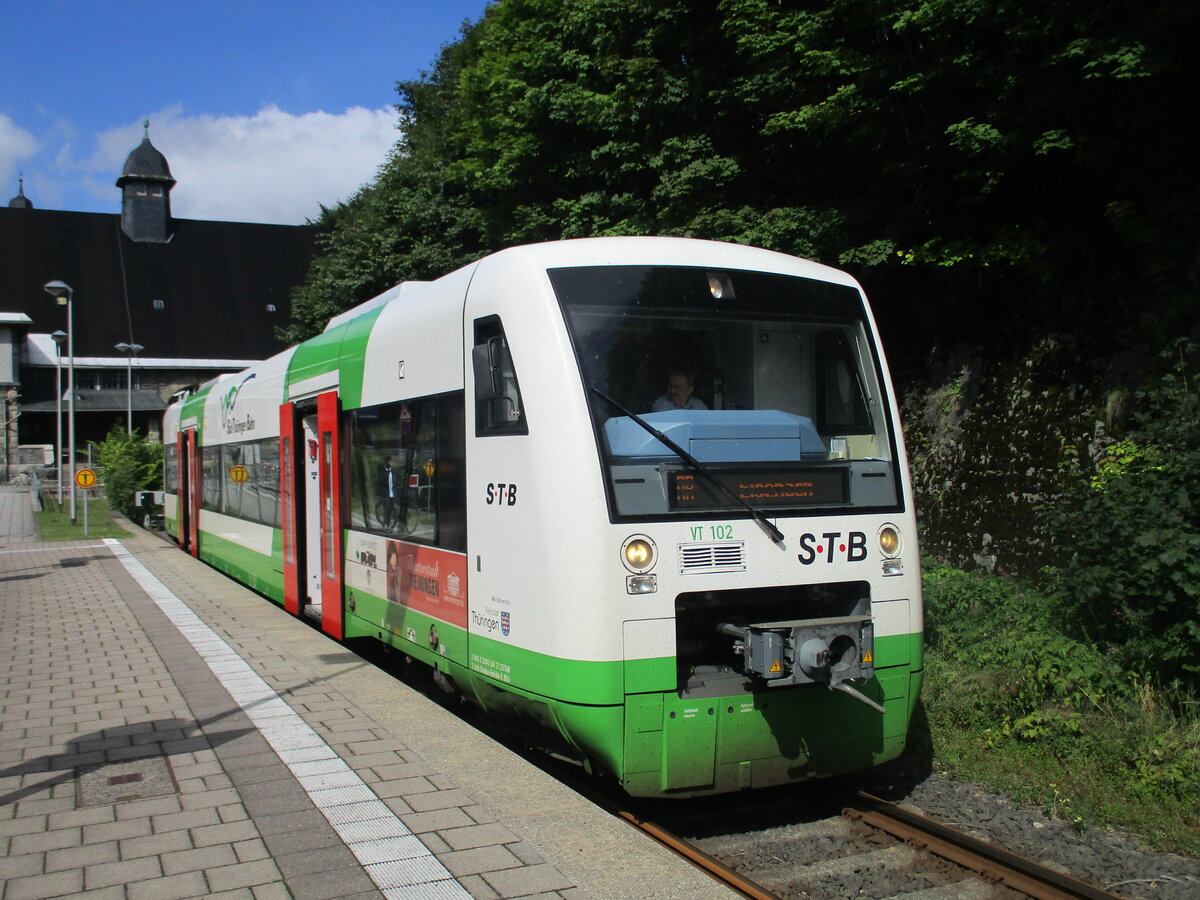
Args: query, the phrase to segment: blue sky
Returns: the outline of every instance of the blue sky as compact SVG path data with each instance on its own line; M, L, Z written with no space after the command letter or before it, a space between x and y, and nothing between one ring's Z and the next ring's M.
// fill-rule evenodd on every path
M150 140L166 155L177 184L172 193L172 213L181 218L298 224L348 196L373 176L397 138L394 85L431 68L441 47L457 39L463 22L480 18L488 0L238 0L5 0L0 31L0 204L17 194L19 173L23 173L25 193L37 208L118 213L120 193L114 184L126 156L142 140L142 119L150 118Z

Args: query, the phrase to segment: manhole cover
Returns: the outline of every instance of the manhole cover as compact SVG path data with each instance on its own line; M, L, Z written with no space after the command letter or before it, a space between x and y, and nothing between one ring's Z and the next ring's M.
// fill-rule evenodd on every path
M167 758L155 756L132 760L80 767L76 772L77 802L78 807L98 806L179 792L178 787Z

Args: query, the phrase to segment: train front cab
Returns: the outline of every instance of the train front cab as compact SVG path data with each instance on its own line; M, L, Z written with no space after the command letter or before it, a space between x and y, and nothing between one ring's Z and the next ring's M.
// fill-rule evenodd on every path
M673 246L673 266L592 264L586 253L551 267L546 290L544 261L513 256L505 270L487 271L497 258L483 261L470 290L464 333L474 404L468 404L468 491L472 693L491 711L599 771L611 773L633 794L681 796L768 785L869 767L901 753L920 682L922 617L915 528L904 460L884 363L875 350L874 327L856 284L838 272L739 249L726 261L718 245ZM830 676L838 661L801 665L801 650L817 633L817 620L847 620L843 631L853 635L853 671ZM782 542L645 430L645 424L665 431L780 530ZM688 369L708 409L650 412L673 367ZM622 563L623 550L638 536L654 547L654 565L638 572ZM752 642L780 652L755 668L745 649ZM802 483L809 495L797 500L771 485ZM901 545L881 544L885 524ZM766 258L779 272L753 272Z

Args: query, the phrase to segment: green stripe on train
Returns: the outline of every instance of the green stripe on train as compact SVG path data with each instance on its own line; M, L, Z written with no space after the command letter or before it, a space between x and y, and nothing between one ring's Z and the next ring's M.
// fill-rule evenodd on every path
M379 307L298 345L289 363L286 379L289 397L292 385L338 370L339 398L343 409L354 409L361 405L364 360L367 342L375 322L384 309Z
M275 528L272 533L272 555L264 555L235 542L201 529L199 539L199 555L203 561L226 573L279 604L283 604L283 579L278 560L282 560L282 531Z
M876 638L877 676L861 689L887 709L882 715L856 699L817 684L719 698L681 699L675 690L675 658L597 662L563 659L516 648L504 642L477 635L361 592L354 597L355 612L347 616L347 634L381 639L446 673L498 720L519 723L524 739L549 749L588 757L588 766L613 773L634 793L700 793L774 784L856 770L892 759L902 751L921 675L909 668L910 654L919 653L920 636L908 634ZM437 646L429 646L430 628L437 632ZM632 684L643 692L626 694ZM416 644L405 636L410 627Z

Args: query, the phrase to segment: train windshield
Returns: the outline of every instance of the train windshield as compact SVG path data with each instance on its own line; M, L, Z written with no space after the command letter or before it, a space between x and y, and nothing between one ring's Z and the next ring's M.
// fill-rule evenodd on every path
M856 288L799 277L751 271L683 267L601 266L553 269L548 272L571 335L591 409L614 519L738 515L742 501L771 516L835 509L896 509L900 494L892 424L862 296Z

